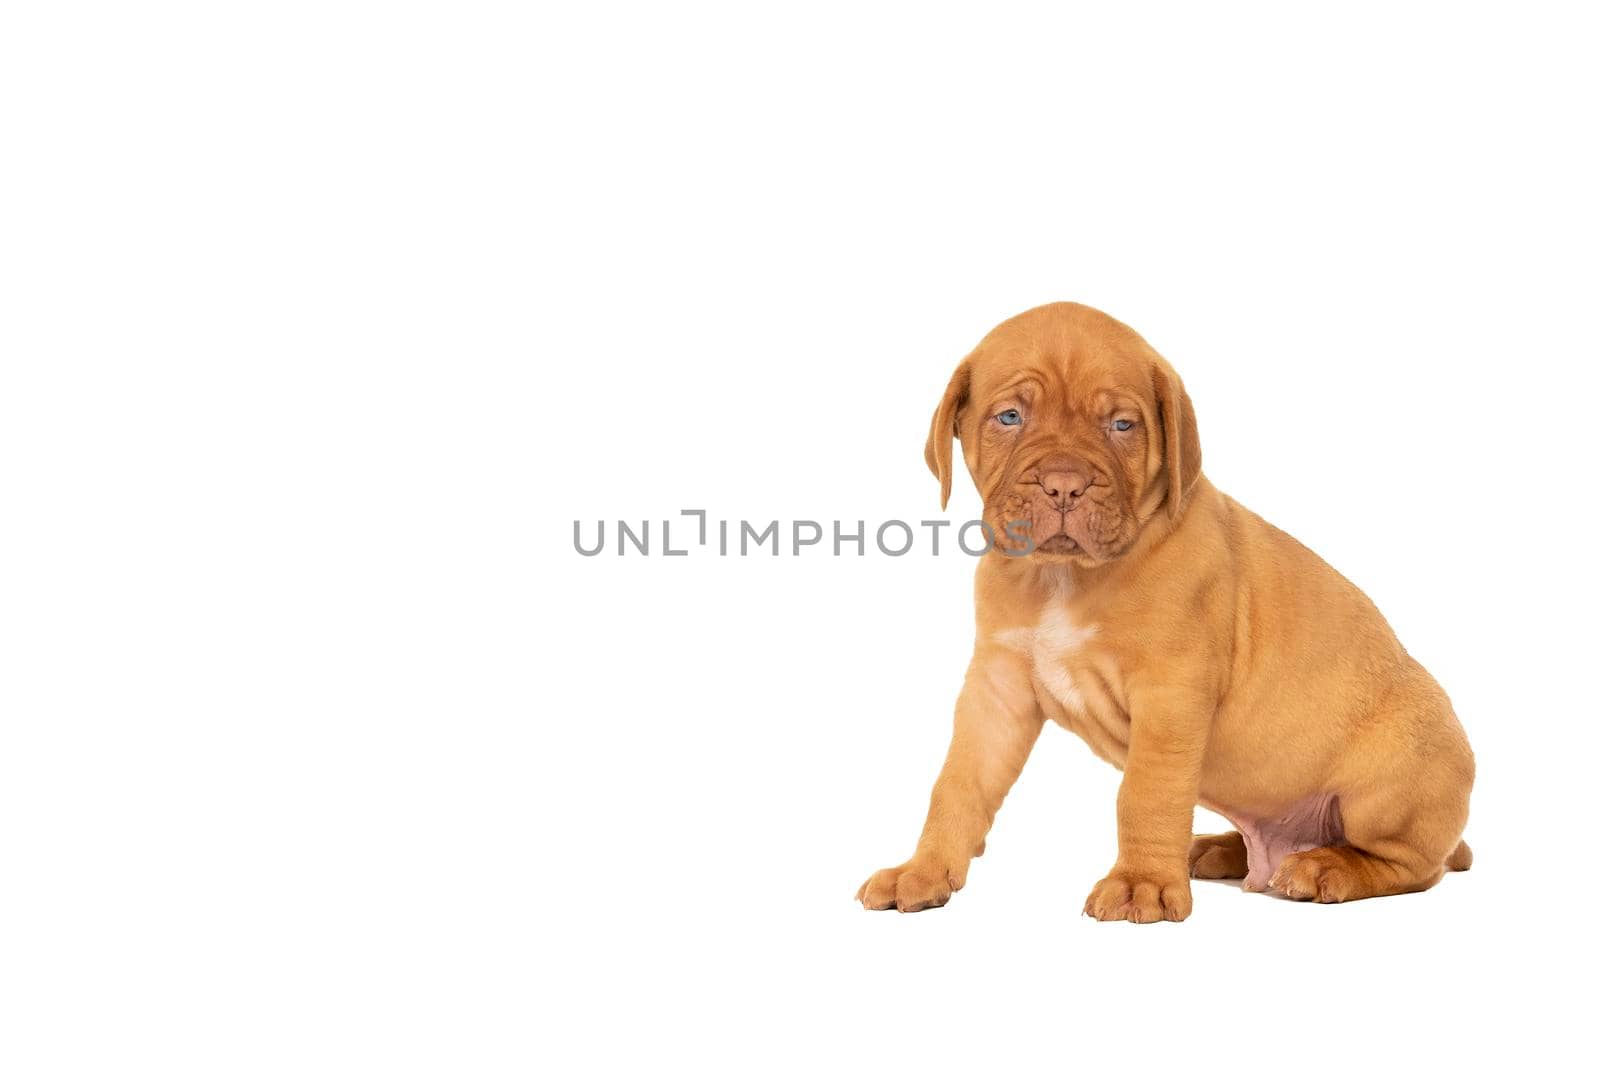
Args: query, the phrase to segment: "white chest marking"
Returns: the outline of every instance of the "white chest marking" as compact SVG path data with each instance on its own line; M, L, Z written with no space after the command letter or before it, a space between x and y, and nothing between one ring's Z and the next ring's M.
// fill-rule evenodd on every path
M999 633L998 639L1009 646L1030 655L1035 678L1068 712L1081 715L1086 712L1084 698L1079 686L1066 666L1066 658L1087 643L1097 631L1096 626L1077 626L1071 619L1064 605L1054 602L1045 608L1036 627L1031 630L1019 628Z

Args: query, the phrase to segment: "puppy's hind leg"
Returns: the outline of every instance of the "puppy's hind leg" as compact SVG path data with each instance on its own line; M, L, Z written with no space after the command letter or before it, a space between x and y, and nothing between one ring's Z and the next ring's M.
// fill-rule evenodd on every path
M1283 859L1268 884L1293 899L1331 903L1426 890L1439 882L1446 870L1464 870L1471 865L1471 852L1462 840L1473 773L1472 754L1441 693L1436 705L1415 704L1401 710L1433 712L1426 716L1397 716L1375 722L1373 726L1402 737L1424 736L1422 742L1397 755L1392 749L1377 752L1387 763L1382 779L1374 781L1372 752L1358 753L1336 787L1342 823L1334 831L1338 837L1324 846L1297 852ZM1410 730L1395 731L1396 719Z
M1405 810L1396 789L1352 799L1343 806L1343 842L1290 854L1280 865L1268 884L1293 899L1332 903L1426 890L1436 884L1448 869L1465 869L1471 855L1459 838L1466 818L1466 796L1463 790L1457 802L1433 802Z
M1246 844L1241 833L1236 830L1222 834L1196 835L1190 850L1189 863L1191 876L1200 879L1243 879L1248 871L1248 857Z

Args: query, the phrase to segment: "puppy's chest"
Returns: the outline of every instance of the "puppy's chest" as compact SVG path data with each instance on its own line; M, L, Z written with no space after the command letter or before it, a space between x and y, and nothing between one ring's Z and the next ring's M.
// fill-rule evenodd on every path
M1082 734L1087 725L1125 736L1126 717L1119 698L1119 681L1114 663L1096 625L1077 622L1063 604L1050 604L1042 611L1036 627L1010 630L999 635L1006 644L1029 655L1035 692L1047 713L1066 727Z

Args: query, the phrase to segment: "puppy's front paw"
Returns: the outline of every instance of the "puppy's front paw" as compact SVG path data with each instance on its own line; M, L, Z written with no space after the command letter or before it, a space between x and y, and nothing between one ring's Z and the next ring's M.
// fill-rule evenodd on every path
M1179 870L1171 873L1153 874L1116 867L1093 888L1085 904L1084 913L1100 921L1124 920L1139 923L1163 921L1182 921L1191 914L1192 901L1187 871Z
M855 896L868 910L885 910L894 908L902 912L914 912L943 906L964 882L944 865L914 859L901 866L880 870L867 880Z

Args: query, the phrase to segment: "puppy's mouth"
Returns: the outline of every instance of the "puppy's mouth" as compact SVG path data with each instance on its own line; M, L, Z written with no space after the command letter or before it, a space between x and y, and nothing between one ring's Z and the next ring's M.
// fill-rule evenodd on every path
M1034 552L1050 555L1076 555L1083 554L1083 550L1076 540L1064 533L1058 533L1039 544L1035 547Z
M1011 555L1030 555L1041 561L1092 566L1117 557L1127 546L1122 538L1114 535L1123 532L1124 523L1120 516L1103 507L1090 504L1068 509L1054 508L1016 493L991 512L998 542Z

